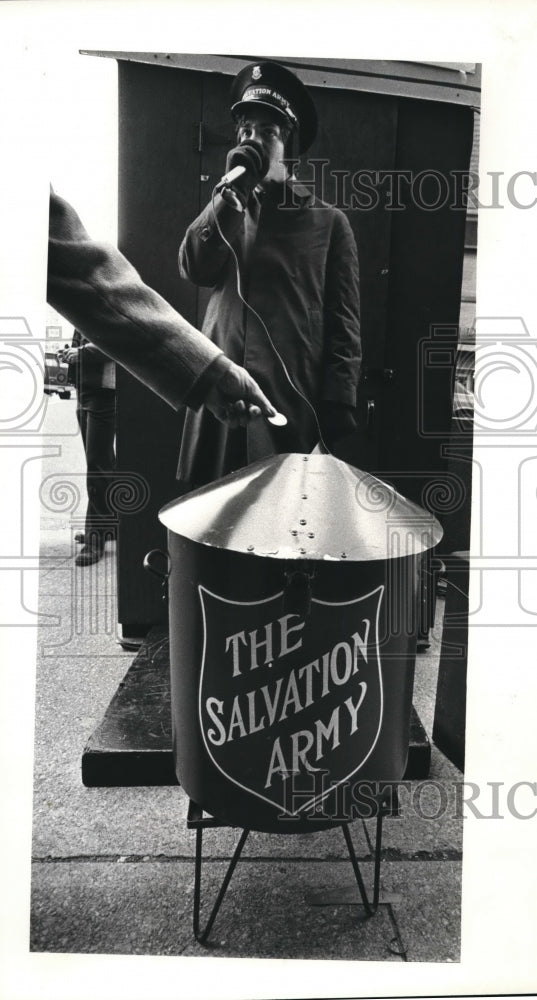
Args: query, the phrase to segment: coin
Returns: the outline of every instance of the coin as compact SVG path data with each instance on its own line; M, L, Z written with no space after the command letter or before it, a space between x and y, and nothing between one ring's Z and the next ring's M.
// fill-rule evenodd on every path
M287 425L287 418L281 413L277 412L274 416L267 417L268 422L275 426L282 427Z

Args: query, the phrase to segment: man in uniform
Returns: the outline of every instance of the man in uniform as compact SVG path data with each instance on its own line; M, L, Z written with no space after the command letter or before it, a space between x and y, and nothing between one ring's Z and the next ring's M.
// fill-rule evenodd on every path
M275 453L310 452L321 439L331 450L339 439L353 430L360 357L358 258L354 238L347 217L339 210L325 204L291 176L287 164L312 145L317 129L317 113L307 90L294 74L275 62L263 62L247 65L237 76L231 90L231 113L236 124L238 145L228 153L226 168L233 176L188 229L179 251L180 274L196 284L213 288L202 331L255 378L287 420L286 426L271 426L259 421L239 430L218 426L207 412L186 414L177 478L192 487L202 485L255 460ZM234 178L236 165L245 169Z

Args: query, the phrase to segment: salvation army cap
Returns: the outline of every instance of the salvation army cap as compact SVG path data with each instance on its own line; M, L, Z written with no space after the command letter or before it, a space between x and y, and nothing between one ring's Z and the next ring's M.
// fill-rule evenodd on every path
M269 107L281 114L288 124L297 131L299 153L303 153L312 144L317 131L317 114L312 100L306 88L296 75L277 62L263 61L246 65L236 76L231 89L231 111L235 121L255 105Z

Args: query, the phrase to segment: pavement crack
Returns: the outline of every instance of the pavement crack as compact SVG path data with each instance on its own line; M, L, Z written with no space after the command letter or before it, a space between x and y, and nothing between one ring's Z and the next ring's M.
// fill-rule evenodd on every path
M194 863L194 854L153 854L104 854L51 855L32 855L32 863L37 865L78 863L83 864L103 863L110 864L139 864ZM381 862L436 862L449 861L458 862L462 861L462 852L455 849L446 849L431 852L421 851L407 853L395 848L386 848L381 855ZM241 864L249 863L326 864L349 864L348 856L336 857L332 854L328 856L316 856L256 855L241 856ZM232 853L228 855L206 855L203 859L204 863L228 863ZM365 864L374 862L372 854L357 855L358 863Z

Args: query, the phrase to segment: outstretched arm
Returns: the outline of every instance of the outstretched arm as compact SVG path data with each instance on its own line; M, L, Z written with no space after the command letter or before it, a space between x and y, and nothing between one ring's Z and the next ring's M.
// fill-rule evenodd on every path
M220 419L234 426L238 416L235 410L221 409L219 400L224 392L225 406L241 403L241 420L263 413L268 416L275 412L255 382L177 312L157 293L146 285L124 256L113 246L91 240L74 209L52 191L50 201L48 279L47 298L50 304L101 350L124 367L176 409L185 404L196 409L207 400L210 409Z

